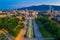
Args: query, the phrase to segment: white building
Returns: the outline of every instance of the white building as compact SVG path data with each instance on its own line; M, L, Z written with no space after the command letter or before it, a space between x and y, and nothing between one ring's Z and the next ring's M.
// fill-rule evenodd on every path
M1 14L3 12L1 11L0 11Z

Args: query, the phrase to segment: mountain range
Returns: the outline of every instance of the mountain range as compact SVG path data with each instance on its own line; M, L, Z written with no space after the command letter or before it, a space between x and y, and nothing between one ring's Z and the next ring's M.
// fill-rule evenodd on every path
M17 9L20 10L27 10L25 9L30 10L42 11L46 11L50 9L50 6L52 6L53 9L59 11L60 11L60 6L51 5L40 5L36 6L32 6L20 8Z

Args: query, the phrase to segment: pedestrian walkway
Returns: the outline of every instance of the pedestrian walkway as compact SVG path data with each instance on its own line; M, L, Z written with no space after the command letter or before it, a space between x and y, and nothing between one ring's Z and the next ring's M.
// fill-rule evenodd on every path
M25 40L24 36L25 30L26 29L21 29L18 35L15 39L16 40Z
M34 31L36 38L38 38L38 40L44 40L44 38L42 36L41 32L40 32L36 23L35 19L33 19Z

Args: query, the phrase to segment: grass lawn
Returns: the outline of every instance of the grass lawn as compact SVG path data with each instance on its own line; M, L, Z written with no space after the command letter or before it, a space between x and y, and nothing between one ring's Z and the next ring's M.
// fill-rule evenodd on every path
M41 23L37 21L37 26L38 24L39 29L41 32L44 38L54 38L54 35L53 35L46 30L45 29Z
M23 27L18 27L15 31L14 29L15 33L15 36L17 36L20 31L22 28Z
M53 20L55 19L51 20L53 19L49 19L49 17L44 16L46 17L43 16L42 18L40 15L40 18L36 18L36 21L41 32L45 39L53 39L60 40L60 30L59 25Z
M0 38L4 38L5 37L4 34L0 34Z
M16 30L12 30L14 29L7 31L15 37L17 36L20 31L23 27L19 26Z

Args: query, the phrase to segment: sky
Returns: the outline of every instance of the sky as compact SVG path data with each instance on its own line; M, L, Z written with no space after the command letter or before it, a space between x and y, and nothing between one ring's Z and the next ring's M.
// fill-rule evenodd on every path
M0 0L0 10L5 9L13 9L25 7L31 6L35 5L33 6L42 5L56 5L60 6L60 0Z

